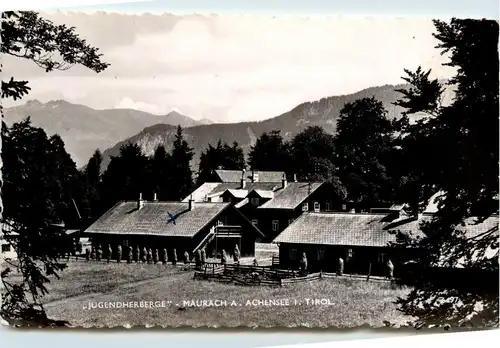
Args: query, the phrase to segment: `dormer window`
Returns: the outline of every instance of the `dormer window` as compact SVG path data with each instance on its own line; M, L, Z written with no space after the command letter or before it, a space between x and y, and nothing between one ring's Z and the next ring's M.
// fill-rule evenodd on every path
M302 211L307 212L309 209L308 203L306 202L305 201L302 205Z
M320 212L320 203L318 202L314 202L314 212Z
M258 206L259 204L259 198L257 197L252 197L250 200L252 205L254 206Z

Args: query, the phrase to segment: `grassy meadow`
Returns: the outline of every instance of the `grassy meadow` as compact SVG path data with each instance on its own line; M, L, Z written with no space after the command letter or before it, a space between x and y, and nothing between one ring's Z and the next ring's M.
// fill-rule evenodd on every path
M264 287L249 287L197 280L193 280L193 271L180 266L148 265L105 263L69 262L67 269L61 273L61 278L48 285L49 293L43 300L49 318L68 321L72 326L88 327L93 326L110 327L128 325L147 325L177 327L181 326L226 327L293 327L297 326L350 328L365 325L381 328L386 321L396 325L405 325L411 318L398 311L394 302L398 297L406 294L411 290L406 288L394 288L388 283L369 282L347 279L328 279L295 284L278 288ZM166 301L172 304L157 308L106 308L84 309L92 302L103 302ZM181 303L193 300L225 300L228 306L200 307L186 307ZM246 305L246 300L281 300L288 299L289 306ZM321 299L330 301L329 305L308 305L305 299Z

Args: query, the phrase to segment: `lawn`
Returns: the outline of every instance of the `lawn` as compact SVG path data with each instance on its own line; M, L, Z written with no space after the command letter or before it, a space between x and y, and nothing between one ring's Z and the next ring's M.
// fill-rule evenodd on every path
M193 280L193 272L184 270L180 267L127 264L98 264L70 262L69 268L62 273L61 279L53 281L49 286L50 294L44 300L47 313L52 319L65 320L74 326L98 326L147 325L176 327L181 326L203 326L234 327L238 326L263 327L292 327L296 326L345 328L366 325L381 327L386 321L399 325L405 325L411 318L398 311L394 302L398 296L404 296L410 289L392 288L390 284L351 280L330 279L296 284L279 288L261 287L248 287L197 280ZM164 301L164 307L146 308L83 309L94 301L105 302L117 302ZM191 307L183 305L183 301L225 300L227 305L216 307ZM280 300L283 304L287 298L289 306L269 306L262 302L247 306L247 300ZM308 305L306 299L324 299L323 304Z

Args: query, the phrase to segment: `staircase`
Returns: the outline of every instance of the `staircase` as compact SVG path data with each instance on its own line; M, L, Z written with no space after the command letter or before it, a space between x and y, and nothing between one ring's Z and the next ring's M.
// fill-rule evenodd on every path
M207 235L193 250L192 255L194 255L197 251L206 246L211 242L213 241L216 235L215 230L214 228L214 230L210 230L210 231Z

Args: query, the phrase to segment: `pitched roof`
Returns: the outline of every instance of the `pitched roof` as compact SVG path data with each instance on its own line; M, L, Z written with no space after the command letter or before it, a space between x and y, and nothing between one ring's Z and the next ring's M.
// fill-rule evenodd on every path
M311 183L303 182L291 182L287 184L286 188L276 191L273 198L267 202L258 207L258 209L294 209L308 197L312 193L319 188L323 184L320 182L315 182Z
M274 191L268 190L263 190L255 189L251 191L254 192L260 197L263 198L273 198L274 196Z
M224 170L220 169L214 171L222 182L235 182L240 183L242 176L242 171L238 170ZM255 173L259 175L259 182L268 182L281 183L282 177L283 179L284 172L280 171L255 171ZM252 177L252 170L245 173L247 181L251 181Z
M396 242L396 232L400 231L415 236L424 236L419 224L423 220L430 220L432 216L424 216L420 219L404 218L397 220L389 220L386 215L376 214L332 213L317 213L309 212L303 214L279 235L273 242L304 244L343 245L358 246L372 246L379 247L386 246L390 242ZM471 238L494 228L498 229L499 216L492 216L483 223L474 225L473 218L466 220L465 232L467 237Z
M230 193L233 197L238 198L244 198L247 196L248 192L247 190L241 189L228 189L224 191Z
M88 228L85 233L131 234L172 236L187 237L192 237L213 220L231 204L228 203L196 203L193 209L189 210L188 204L181 202L145 202L141 209L137 210L137 202L133 201L121 201L109 210ZM174 223L168 214L174 216L175 223Z
M237 208L240 208L244 206L249 203L249 199L247 198L246 198L241 201L235 204L236 209Z
M203 202L206 197L221 195L225 191L228 189L241 190L245 190L249 192L255 189L263 190L272 191L281 187L281 183L257 182L253 183L247 182L244 189L241 188L241 182L216 183L208 182L203 184L194 191L189 195L182 200L184 202L188 202L192 194L193 199L197 202Z

